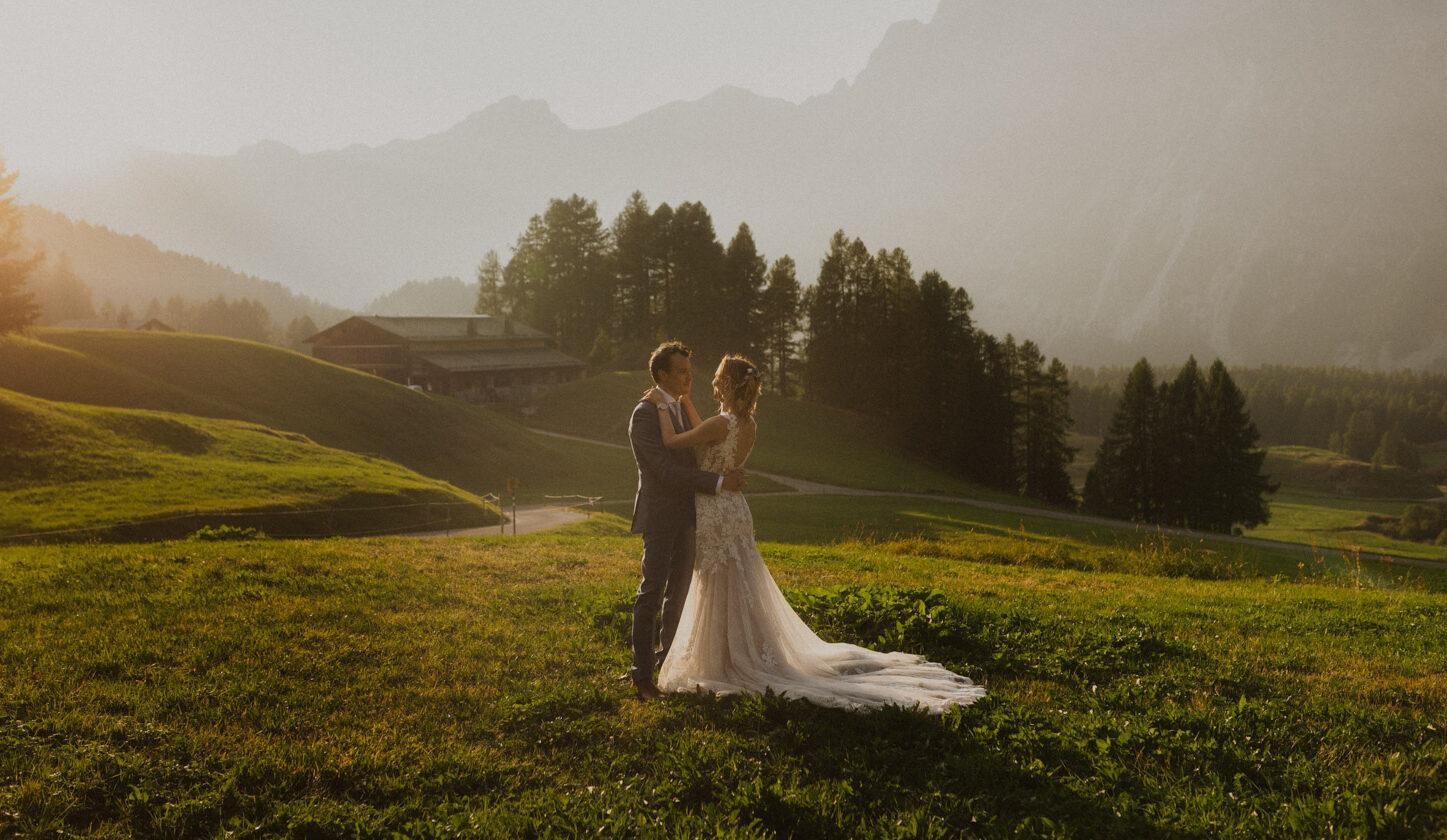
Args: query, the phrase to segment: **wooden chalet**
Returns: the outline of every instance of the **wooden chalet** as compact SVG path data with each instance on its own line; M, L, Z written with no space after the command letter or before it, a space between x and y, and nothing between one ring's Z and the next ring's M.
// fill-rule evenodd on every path
M587 365L553 348L550 335L510 319L483 315L454 316L354 316L308 338L314 357L431 392L446 394L472 402L518 401L527 399L559 383L582 378Z

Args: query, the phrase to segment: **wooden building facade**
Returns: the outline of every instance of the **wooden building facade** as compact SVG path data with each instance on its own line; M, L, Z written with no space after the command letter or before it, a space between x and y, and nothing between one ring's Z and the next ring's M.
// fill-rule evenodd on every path
M401 384L478 403L525 400L557 384L583 377L587 365L556 350L549 335L513 320L482 315L457 316L354 316L308 338L314 357L385 378Z

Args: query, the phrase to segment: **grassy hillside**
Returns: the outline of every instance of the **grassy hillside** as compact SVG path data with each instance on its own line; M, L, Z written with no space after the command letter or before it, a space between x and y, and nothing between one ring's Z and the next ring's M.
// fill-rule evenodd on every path
M1248 531L1247 536L1320 546L1326 553L1359 550L1447 561L1447 547L1394 539L1354 527L1371 515L1400 516L1408 505L1439 497L1441 491L1414 474L1395 468L1373 471L1369 465L1329 451L1297 446L1270 447L1264 469L1282 488L1271 498L1271 522Z
M937 719L899 709L856 715L768 697L742 700L689 696L640 705L617 678L627 665L627 599L637 581L636 539L553 536L464 540L373 540L0 549L0 721L0 836L436 837L972 837L1209 838L1436 837L1447 822L1447 679L1439 666L1447 635L1443 596L1257 580L1211 581L1008 566L928 556L894 543L846 549L765 545L769 564L808 622L829 638L920 652L986 685L987 700Z
M1442 493L1430 480L1421 474L1398 467L1375 468L1369 463L1355 460L1338 453L1306 446L1279 446L1270 448L1263 470L1275 481L1298 490L1347 497L1392 500L1419 500L1436 498Z
M80 533L49 535L54 538L149 537L190 532L206 524L261 529L271 534L372 533L452 522L458 524L496 522L496 511L474 495L383 460L320 446L301 435L251 424L152 411L107 408L52 402L0 389L0 537L81 529Z
M632 495L636 478L630 454L536 435L498 413L445 397L436 397L275 347L213 336L116 331L43 329L34 338L0 337L0 387L52 400L164 411L245 421L303 435L322 445L392 460L418 472L478 493L499 492L510 475L520 478L520 501L541 501L545 494L578 494L619 498Z
M862 488L998 499L1021 503L1018 498L974 485L927 465L893 445L898 435L885 424L862 415L765 393L755 414L760 427L757 445L748 462L750 468L832 484ZM646 371L609 373L562 385L549 391L530 404L503 408L530 426L610 442L626 443L628 421L633 404L651 384ZM695 372L693 399L705 417L715 410L710 395L711 372Z

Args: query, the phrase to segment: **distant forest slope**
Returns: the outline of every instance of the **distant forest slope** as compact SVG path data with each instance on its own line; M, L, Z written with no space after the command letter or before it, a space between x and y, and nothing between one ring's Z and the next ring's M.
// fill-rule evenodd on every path
M475 492L497 492L510 476L521 479L521 500L540 500L544 494L606 495L613 499L631 495L636 476L628 453L535 435L498 413L449 398L422 394L384 380L266 345L211 336L124 331L40 329L34 338L0 338L0 387L51 400L164 411L245 421L304 435L320 444L386 459Z
M457 277L449 276L425 281L412 281L391 292L374 299L363 307L362 312L372 315L410 316L415 315L448 315L474 313L478 298L478 282L465 282Z
M278 330L303 315L322 328L349 315L348 311L294 292L282 284L247 275L200 258L161 249L145 237L123 235L105 227L88 224L32 204L24 208L25 235L44 251L53 267L63 254L68 260L70 270L88 287L97 310L108 300L118 309L127 306L138 316L146 312L154 299L162 308L175 296L198 302L221 296L233 300L245 298L263 305Z
M1420 473L1395 466L1380 466L1375 468L1368 462L1358 461L1328 450L1299 446L1280 446L1269 449L1264 470L1275 481L1294 490L1332 494L1336 496L1369 498L1384 500L1438 500L1442 494L1432 480ZM1400 504L1392 512L1400 512Z
M1247 407L1266 445L1298 445L1327 449L1334 435L1346 436L1356 414L1358 431L1375 447L1383 434L1397 426L1403 438L1417 446L1447 440L1447 374L1403 370L1376 372L1346 367L1299 367L1269 365L1253 367L1233 367L1230 373L1247 398ZM1081 434L1099 436L1104 432L1117 406L1128 367L1087 368L1077 366L1070 371L1073 428ZM1163 380L1175 376L1176 368L1164 365L1156 370ZM1370 460L1372 450L1356 453L1360 460Z
M189 533L204 525L222 524L285 535L365 533L430 525L435 519L462 525L496 522L496 511L476 496L393 463L318 445L304 436L246 423L143 410L110 408L55 402L0 389L0 538L33 533L53 538L97 536L154 537Z

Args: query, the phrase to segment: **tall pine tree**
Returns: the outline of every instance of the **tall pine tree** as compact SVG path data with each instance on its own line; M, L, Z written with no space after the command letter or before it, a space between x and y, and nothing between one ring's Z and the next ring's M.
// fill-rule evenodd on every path
M1189 358L1172 382L1161 386L1158 444L1159 472L1156 522L1197 528L1203 513L1202 494L1209 470L1210 446L1206 412L1206 385L1194 356Z
M727 314L724 310L721 283L724 249L717 239L712 218L704 206L696 202L685 202L672 211L667 233L666 248L670 261L667 271L672 288L670 317L661 326L666 338L684 338L696 353L695 365L707 368L729 350Z
M1250 528L1269 522L1270 512L1265 496L1279 489L1261 472L1266 454L1259 446L1259 434L1246 409L1245 398L1230 376L1224 364L1217 358L1209 370L1206 383L1207 425L1209 429L1211 490L1207 515L1199 527L1225 533L1236 527Z
M1067 469L1074 456L1074 450L1066 443L1070 425L1068 373L1063 363L1054 358L1046 368L1043 355L1033 341L1027 340L1021 344L1016 354L1015 395L1016 426L1015 431L1015 462L1017 470L1017 493L1056 504L1071 504L1075 494Z
M822 260L816 282L806 294L807 328L804 380L805 393L812 400L828 405L840 406L847 405L850 397L852 343L845 292L846 264L849 241L841 229L832 236L829 249Z
M802 299L794 260L786 255L776 260L770 269L762 307L763 342L761 357L769 375L772 390L785 396L794 396L797 392L798 335L802 329Z
M1131 370L1126 381L1119 406L1108 427L1086 480L1083 503L1087 510L1107 516L1134 521L1155 522L1159 520L1160 464L1158 440L1159 418L1159 398L1153 369L1143 357Z
M724 352L742 354L751 359L760 359L760 349L764 343L763 296L768 274L768 265L764 256L759 253L750 228L746 223L741 223L725 252L720 274L720 307L718 311L722 327L721 348Z
M882 417L905 421L919 410L918 404L924 395L926 368L929 363L926 338L919 328L923 315L923 307L919 286L914 278L910 260L902 249L896 248L891 251L882 250L875 256L875 270L880 279L880 302L878 318L870 326L872 351L880 357Z
M657 250L659 243L654 227L654 218L642 193L635 190L613 222L611 232L614 253L615 285L616 292L613 330L618 342L619 360L642 358L659 341L658 324L660 299L657 294L659 281Z
M474 313L499 317L504 315L503 300L504 271L496 251L489 250L477 267L476 276L479 288Z

